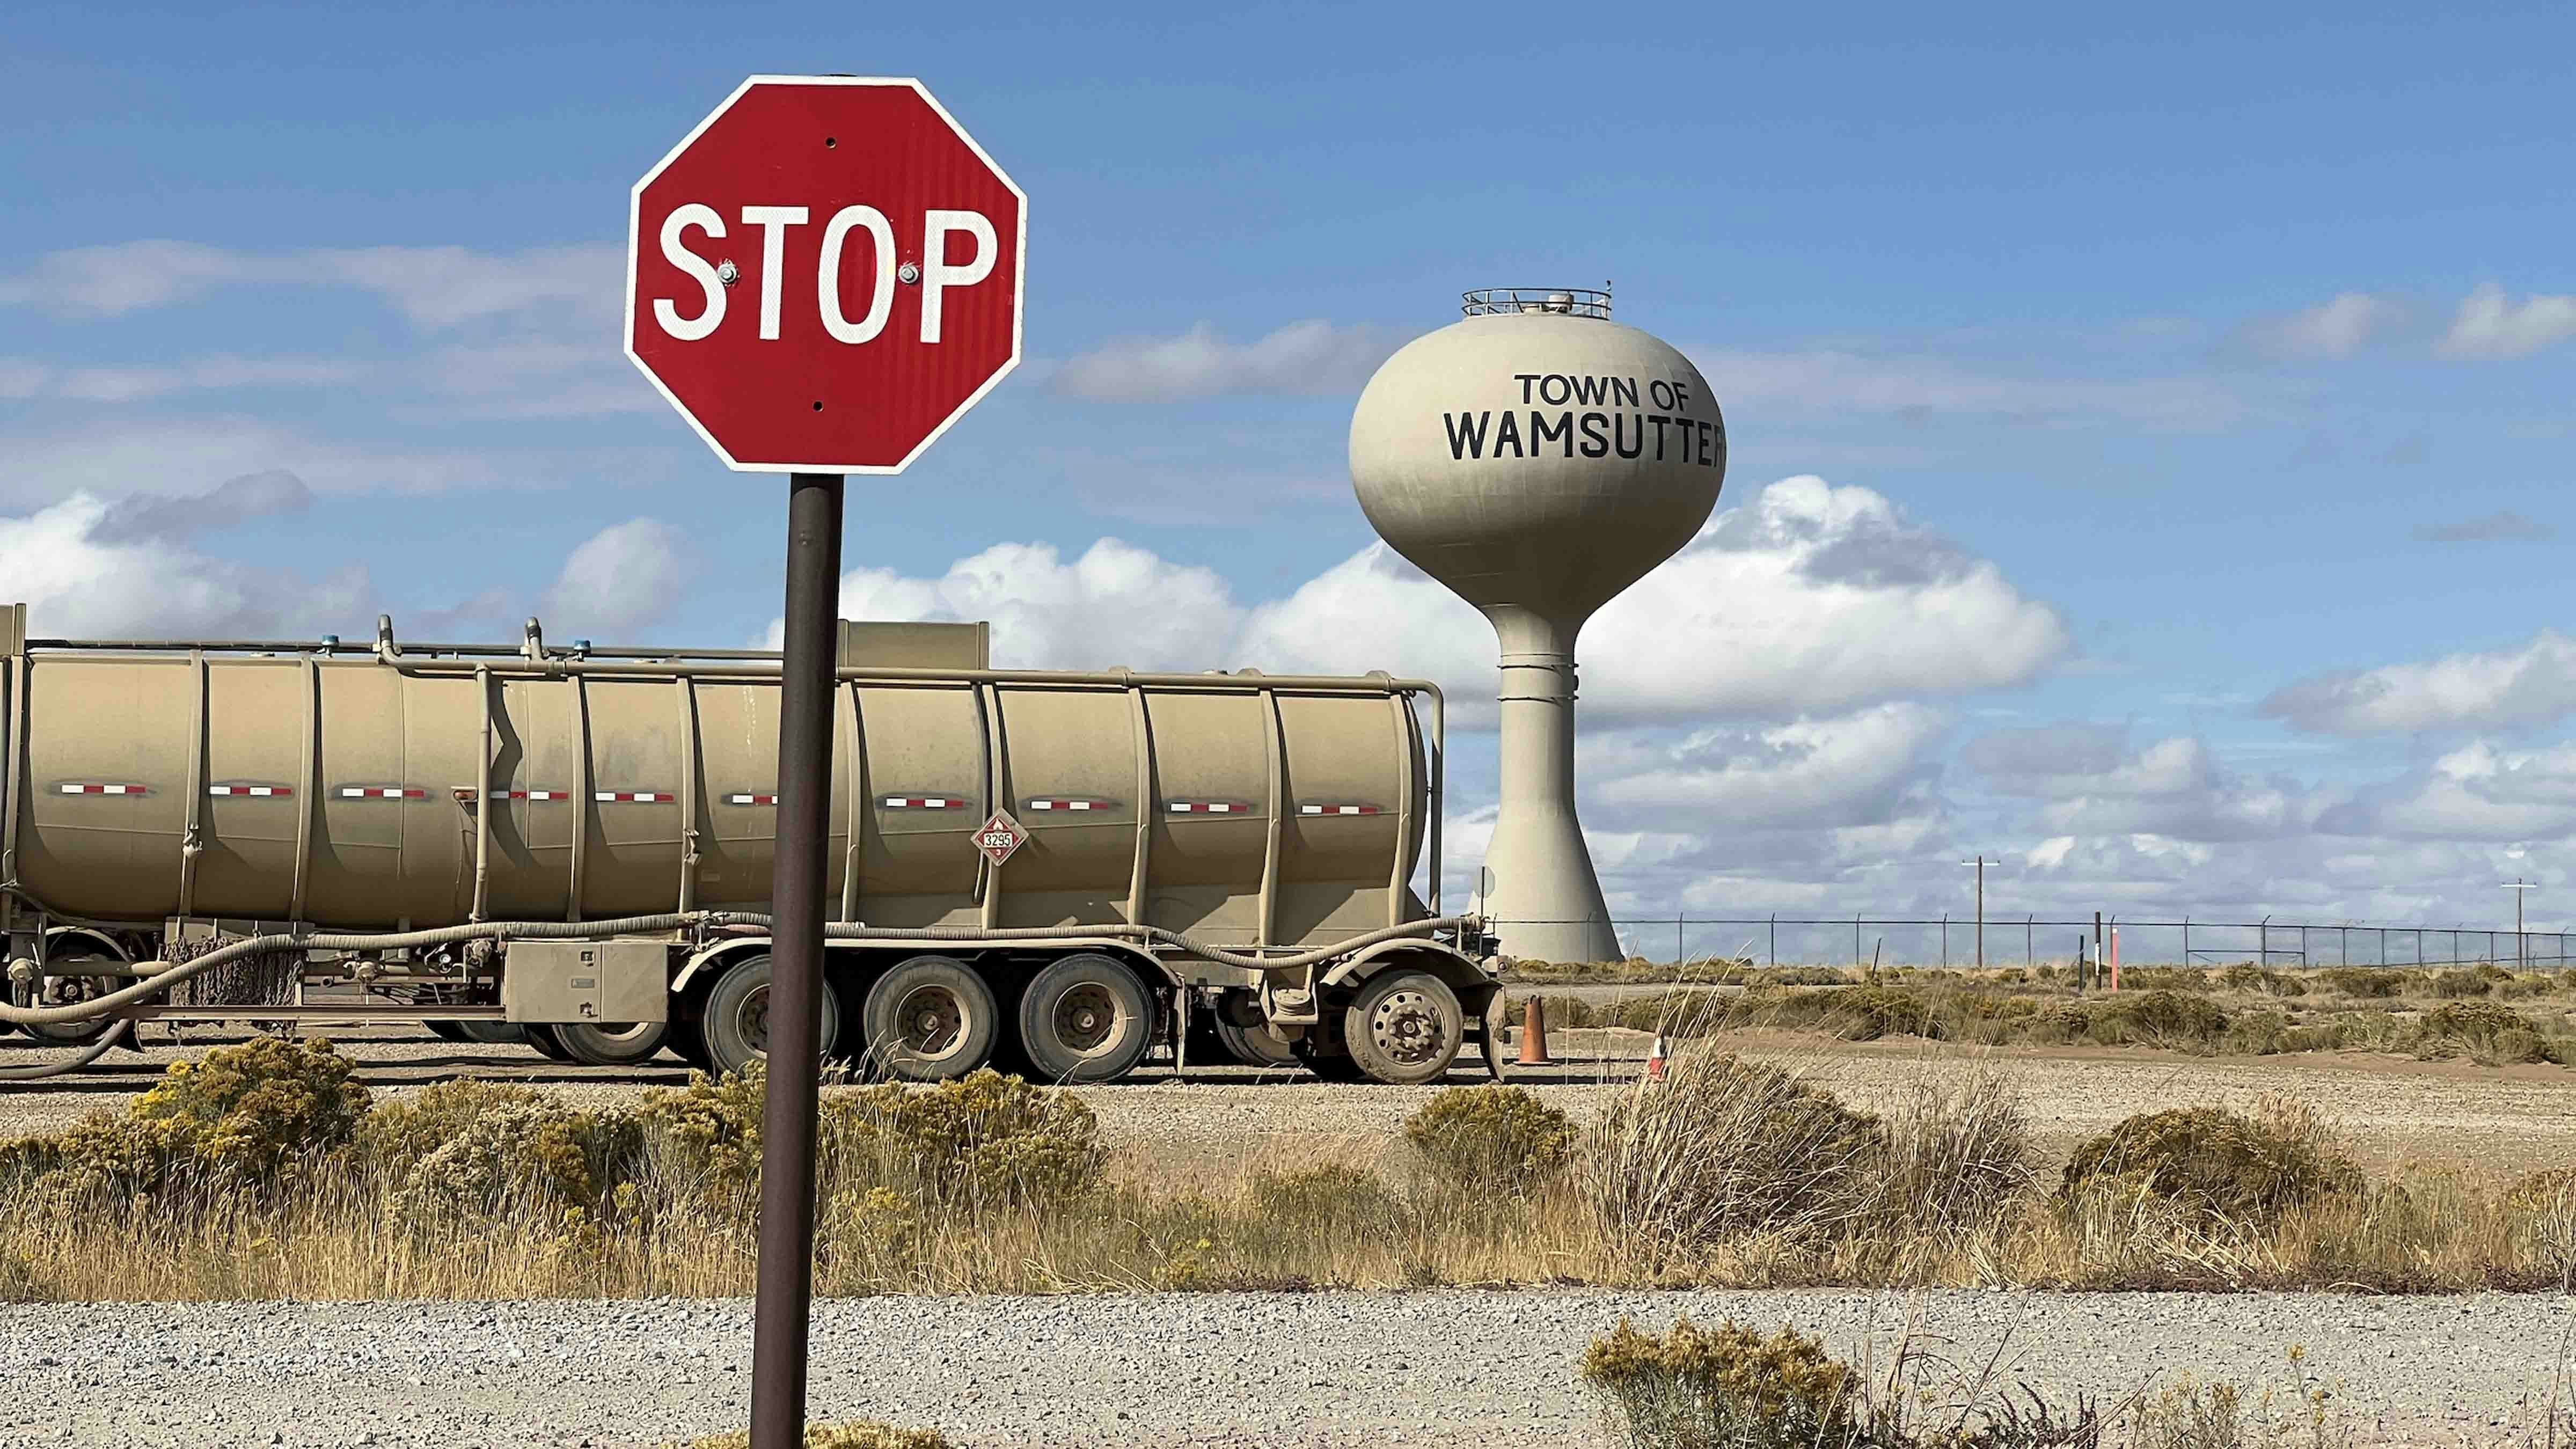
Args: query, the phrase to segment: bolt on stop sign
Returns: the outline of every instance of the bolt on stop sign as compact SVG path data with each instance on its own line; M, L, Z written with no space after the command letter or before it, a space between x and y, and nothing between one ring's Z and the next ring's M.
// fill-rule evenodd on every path
M1018 359L1027 198L915 79L757 76L746 81L637 183L632 194L626 334L627 353L730 467L753 472L897 473L1012 369Z

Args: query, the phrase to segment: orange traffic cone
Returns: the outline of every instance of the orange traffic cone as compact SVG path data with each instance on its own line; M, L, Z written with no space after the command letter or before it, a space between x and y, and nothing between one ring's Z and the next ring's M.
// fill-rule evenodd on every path
M1524 1019L1519 1046L1518 1066L1546 1066L1559 1064L1549 1055L1545 1008L1541 997L1534 995L1526 999Z
M1649 1081L1665 1081L1667 1066L1667 1046L1665 1037L1659 1033L1654 1039L1646 1061L1646 1074Z

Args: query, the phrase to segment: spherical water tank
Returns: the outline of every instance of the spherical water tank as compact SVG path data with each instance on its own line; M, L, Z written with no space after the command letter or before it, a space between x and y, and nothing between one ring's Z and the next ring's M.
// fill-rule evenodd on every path
M1720 407L1695 365L1663 340L1609 320L1607 293L1573 289L1468 292L1465 319L1413 342L1392 356L1367 384L1354 415L1350 444L1352 479L1363 510L1388 544L1486 614L1501 646L1500 810L1479 897L1508 954L1526 958L1602 960L1620 954L1574 808L1572 766L1575 637L1593 612L1686 544L1706 521L1720 493L1728 448Z

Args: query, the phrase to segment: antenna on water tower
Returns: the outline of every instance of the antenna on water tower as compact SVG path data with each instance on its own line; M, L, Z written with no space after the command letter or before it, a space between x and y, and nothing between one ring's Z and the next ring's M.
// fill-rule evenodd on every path
M1581 830L1573 792L1574 643L1589 616L1696 536L1718 500L1727 456L1723 419L1703 376L1678 350L1644 332L1610 321L1610 290L1490 287L1462 294L1463 320L1408 344L1379 369L1357 403L1349 442L1353 483L1363 510L1385 542L1488 616L1500 643L1500 808L1481 881L1484 912L1507 954L1529 960L1614 960L1621 952Z

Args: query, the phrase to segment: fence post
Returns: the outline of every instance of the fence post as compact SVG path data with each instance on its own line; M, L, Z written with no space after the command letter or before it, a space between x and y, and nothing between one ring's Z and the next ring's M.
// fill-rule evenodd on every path
M2026 917L2026 968L2035 969L2035 913L2028 913Z
M1686 960L1684 944L1684 928L1686 921L1686 910L1677 917L1676 930L1676 969L1680 969Z
M2187 912L2182 923L2182 964L2187 968L2192 964L2192 955L2189 943L2189 934L2190 924Z
M1950 965L1948 941L1948 933L1949 917L1945 910L1941 920L1941 964L1945 969Z
M2269 916L2267 915L2259 924L2258 947L2258 966L2268 968L2268 926Z
M1776 967L1777 962L1776 955L1776 911L1769 916L1768 931L1768 946L1767 951L1769 963L1772 967Z
M1853 967L1858 967L1860 962L1861 917L1860 913L1856 912L1854 920L1854 943L1852 961Z

